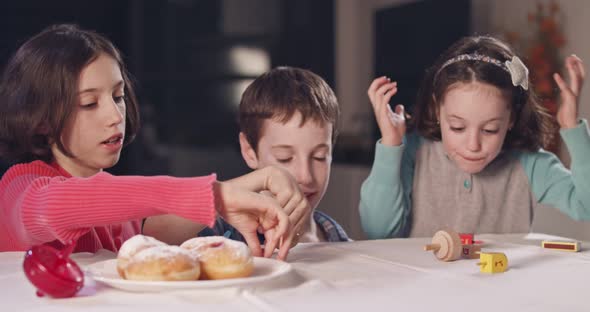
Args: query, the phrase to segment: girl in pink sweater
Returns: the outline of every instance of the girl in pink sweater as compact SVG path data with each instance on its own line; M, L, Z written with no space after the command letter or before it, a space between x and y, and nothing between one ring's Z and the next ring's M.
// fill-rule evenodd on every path
M70 241L76 241L76 251L96 252L100 248L116 251L126 239L140 232L141 219L148 216L171 214L183 218L183 223L174 218L162 218L167 230L196 234L191 227L198 223L212 226L217 213L246 236L255 255L263 255L255 233L261 229L274 234L263 254L269 257L276 247L280 247L279 258L284 259L293 239L292 223L282 210L287 206L305 211L308 204L291 177L281 169L269 168L226 182L218 182L215 175L191 178L128 176L114 176L102 170L117 164L122 147L133 139L139 128L139 116L136 98L119 52L108 39L94 32L82 30L73 25L59 25L48 28L30 39L20 47L5 68L0 87L0 156L13 163L19 163L8 170L0 181L0 252L25 250L36 244L49 244L59 247ZM259 195L263 189L272 192L275 198Z

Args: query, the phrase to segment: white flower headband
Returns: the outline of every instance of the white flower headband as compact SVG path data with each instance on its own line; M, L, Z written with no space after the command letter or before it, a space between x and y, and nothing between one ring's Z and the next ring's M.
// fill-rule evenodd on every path
M501 68L510 74L513 86L521 86L524 90L528 90L528 80L529 73L528 69L521 60L517 56L513 56L512 59L513 60L502 62L494 58L484 55L475 53L473 54L465 54L459 55L445 62L437 72L436 76L447 66L457 62L466 61L481 61L495 65Z

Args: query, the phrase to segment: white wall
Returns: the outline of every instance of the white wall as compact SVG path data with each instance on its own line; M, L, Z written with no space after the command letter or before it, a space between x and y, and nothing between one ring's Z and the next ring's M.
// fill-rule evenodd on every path
M341 138L354 137L370 140L368 124L373 117L366 94L366 90L374 76L373 25L373 16L376 9L414 2L414 0L336 0L335 8L336 76L336 91L342 110L342 120L344 125ZM326 207L326 211L342 222L353 237L363 238L357 217L359 190L350 188L359 185L369 172L367 168L348 166L334 166L332 180L325 198L320 207ZM472 0L472 30L478 33L500 33L506 30L527 30L527 13L535 8L537 0ZM564 55L575 53L590 64L590 36L584 35L590 27L590 19L584 18L590 15L590 1L578 0L558 1L565 17L563 25L568 44L564 49ZM537 211L533 227L535 231L590 240L590 223L574 222L554 209ZM590 119L590 82L584 86L580 104L580 117Z
M374 75L374 60L373 15L376 8L412 2L416 0L335 0L335 71L336 83L335 87L342 113L342 125L339 137L339 144L347 144L346 140L373 146L371 131L373 115L366 91ZM358 211L358 205L360 198L360 186L369 173L369 168L361 166L347 165L334 165L328 189L318 209L324 211L341 223L353 239L363 239L365 236L360 225L360 219Z
M346 126L341 129L342 136L362 136L366 138L370 137L371 126L368 121L373 117L366 91L374 75L374 57L373 14L377 8L413 2L416 0L335 0L335 52L336 64L335 68L336 84L336 91L342 111L342 124Z

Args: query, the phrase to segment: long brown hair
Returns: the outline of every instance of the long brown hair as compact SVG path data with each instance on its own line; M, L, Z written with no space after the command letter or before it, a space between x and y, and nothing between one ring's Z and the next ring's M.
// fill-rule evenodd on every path
M74 107L77 103L78 84L81 71L102 54L106 54L118 62L125 85L126 117L126 144L133 140L139 128L139 115L137 103L132 84L119 51L107 38L95 32L81 29L74 25L55 25L47 28L24 43L15 53L5 67L0 84L0 156L13 163L37 160L52 161L51 143L55 142L57 146L65 155L72 156L62 143L61 136L63 130L70 118Z
M456 62L443 67L445 62L459 55L466 54L478 54L488 56L503 62L510 60L515 54L507 44L495 38L487 36L474 36L461 39L446 50L438 59L432 67L428 69L419 91L411 127L416 129L421 135L429 139L438 141L442 138L437 113L447 91L458 83L465 83L478 82L488 84L498 88L509 101L510 105L513 127L507 134L503 145L503 149L517 149L535 151L542 147L547 147L553 138L555 127L554 119L539 102L535 93L529 85L528 91L519 86L514 86L509 73L498 66L487 62L467 60Z

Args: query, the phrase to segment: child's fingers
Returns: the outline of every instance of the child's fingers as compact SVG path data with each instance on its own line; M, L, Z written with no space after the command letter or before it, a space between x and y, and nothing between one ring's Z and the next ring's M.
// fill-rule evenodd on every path
M248 232L246 233L242 233L244 238L245 239L247 244L252 252L253 256L258 257L262 256L262 249L260 245L260 241L259 241L257 236L256 233Z
M271 257L274 251L278 246L279 240L280 240L280 236L276 235L276 233L271 233L271 235L265 235L265 241L264 252L263 257L267 258Z
M300 228L298 226L302 225L306 220L309 220L309 216L312 209L311 208L307 201L302 201L297 207L291 214L288 214L291 222L294 226L296 230Z
M582 60L578 58L578 60L577 65L579 70L581 74L581 78L584 79L585 79L586 74L585 72L585 68L584 64Z
M367 92L371 102L374 102L375 95L376 91L380 86L389 81L389 79L385 76L384 76L374 79L369 88Z
M399 104L395 106L395 111L391 109L392 108L388 105L391 116L398 116L402 119L405 119L405 116L408 114L405 114L405 107L401 104Z
M585 71L584 64L583 60L576 55L575 54L571 54L573 55L569 56L575 60L575 66L578 71L580 74L582 79L586 78L585 77Z
M578 77L579 83L581 89L581 85L582 85L585 78L585 73L584 64L582 60L578 57L574 55L571 57L574 58L573 67Z
M397 84L394 86L389 90L385 93L382 101L384 102L382 103L388 104L393 96L397 93L398 89L397 88Z
M375 92L381 84L382 84L388 79L384 76L376 78L375 78L370 85L368 89L368 93L370 96L370 94Z
M290 215L299 207L301 202L304 201L304 196L300 192L294 191L294 193L290 194L289 198L282 201L287 202L284 204L280 202L279 202L283 207L283 211L288 215ZM293 187L297 188L299 187L295 186Z
M292 227L288 217L283 211L278 210L274 218L278 219L278 223L271 233L270 238L266 236L267 239L265 243L264 253L264 257L270 257L274 251L280 244L282 239L289 233L293 235ZM286 257L286 253L284 253L284 257ZM264 224L264 219L262 223ZM276 219L275 224L277 224Z
M297 224L303 224L305 220L309 220L309 216L312 209L308 202L302 194L298 193L301 196L294 196L288 203L286 208L283 208L283 211L287 214L292 225L294 225L297 230Z
M311 207L310 209L308 205L307 207L303 209L299 209L295 210L293 214L289 216L289 220L293 228L296 233L300 233L304 230L305 225L309 223L311 219Z
M405 116L404 109L403 105L399 104L401 105L396 105L395 109L395 113L390 107L389 111L389 115L391 123L397 127L402 126L404 125L405 121Z
M291 227L292 225L290 221L288 216L279 208L269 211L264 217L260 223L264 230L274 229L274 233L277 238L284 235Z
M273 253L278 247L279 253L278 258L281 260L285 260L287 251L290 247L290 239L289 244L286 251L284 250L285 246L284 245L286 241L285 237L293 235L287 235L284 233L280 236L278 232L274 232L269 236L265 236L266 239L265 244L264 253L263 257L267 258L271 257Z
M293 229L295 233L299 233L300 234L303 232L304 228L304 227L311 219L311 209L306 212L305 213L296 223L291 223L294 224Z
M274 196L278 203L282 208L285 213L290 214L295 208L299 202L303 199L303 194L297 190L299 190L298 186L294 183L289 183L288 185L282 184L284 185L276 185L275 190L278 193Z
M392 82L392 83L385 84L380 87L376 92L374 105L375 105L374 109L376 112L383 113L385 109L385 106L389 105L388 104L389 99L394 94L390 94L392 90L396 89L397 84L396 82ZM389 97L387 96L390 95Z
M563 92L571 92L565 81L563 79L560 74L556 73L554 73L553 77L558 86L562 93Z
M280 243L279 248L279 252L277 256L278 259L281 260L285 261L287 259L288 253L292 245L293 239L293 235L285 235L287 236L283 236L282 240Z
M405 107L402 105L400 104L396 106L395 109L396 114L402 116L400 117L405 118Z
M397 82L391 82L382 85L377 89L375 93L377 101L379 102L379 99L383 98L384 95L390 90L397 87Z
M579 94L581 73L579 71L576 58L572 56L571 56L567 58L566 63L567 70L571 86L571 90L576 96Z

